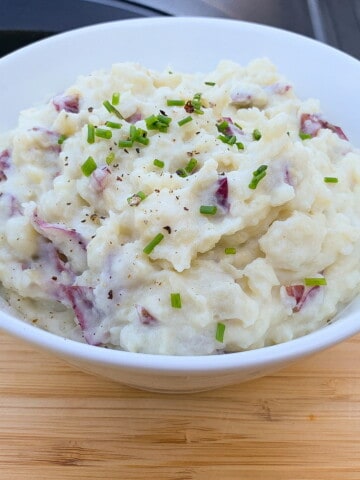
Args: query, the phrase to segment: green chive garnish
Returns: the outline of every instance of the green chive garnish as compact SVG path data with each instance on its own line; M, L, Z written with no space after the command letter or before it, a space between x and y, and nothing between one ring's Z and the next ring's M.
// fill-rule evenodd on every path
M88 177L92 174L95 169L96 171L97 165L93 157L89 156L85 162L81 165L81 169L84 175Z
M184 100L178 99L168 99L167 102L167 106L184 106L186 102Z
M138 128L134 125L130 126L129 136L127 140L119 141L118 144L119 148L128 148L132 147L135 142L144 145L148 145L150 141L148 137L147 136L147 131L140 128Z
M147 138L147 132L141 128L137 128L135 125L131 125L130 128L129 136L131 141L134 142L140 143L144 145L148 145L149 143L149 138Z
M162 233L158 233L151 241L148 245L147 244L143 250L143 252L146 254L150 254L157 245L163 240L164 236Z
M89 144L93 144L95 141L95 128L92 124L88 124L87 127L87 141Z
M178 121L178 125L181 126L182 126L192 121L194 119L190 116L188 116L182 119L183 120Z
M225 253L226 254L231 255L236 254L236 248L232 247L227 247L224 249Z
M191 101L191 104L194 109L194 113L201 114L203 114L204 113L202 109L201 98L202 94L200 93L196 93Z
M251 181L248 186L251 189L256 189L257 186L261 179L263 179L266 175L267 165L261 165L257 170L253 172L253 177Z
M217 84L215 82L207 81L203 82L206 83L204 84L210 86L214 86Z
M142 191L140 191L130 197L127 198L127 201L130 206L136 206L140 204L146 197L146 194Z
M105 129L101 128L96 128L95 131L95 136L99 137L100 138L107 139L111 139L112 137L112 131L110 130Z
M163 168L165 164L164 163L164 162L158 159L154 159L153 164L155 166L160 167L158 168Z
M106 161L107 165L109 165L114 161L115 157L115 154L116 153L112 152L106 157Z
M236 145L239 151L244 149L244 145L242 142L238 141L235 135L228 134L229 128L229 123L225 120L222 121L216 124L217 129L220 133L220 134L217 138L223 142L224 143L230 145ZM242 130L242 127L236 123L234 123L235 126L241 130Z
M120 112L107 100L106 99L103 103L103 106L107 109L109 113L115 114L118 118L123 119L123 118Z
M308 286L320 286L327 285L327 282L325 278L323 277L312 277L308 278L305 278L304 281L305 285Z
M174 308L181 308L182 304L181 303L181 298L180 293L172 293L170 294L171 302L171 306Z
M229 126L229 123L225 120L224 120L217 124L216 123L217 130L221 133L226 133L227 130Z
M120 129L122 126L122 124L120 123L110 121L106 121L105 124L107 127L115 129Z
M222 343L224 339L225 328L226 328L225 324L218 322L217 325L215 337L217 341Z
M229 145L233 145L236 143L236 139L237 140L235 135L218 135L220 136L216 137L224 143Z
M112 100L111 102L113 106L118 105L120 100L120 93L118 92L114 92L112 96Z
M118 143L118 147L121 148L129 148L133 146L133 141L131 140L125 140L123 141L119 141Z
M211 205L202 205L199 210L201 214L210 215L215 215L217 212L217 206Z
M191 158L185 168L181 168L177 170L176 171L177 175L183 178L184 178L192 174L197 165L198 162L197 161L195 158Z
M172 120L171 118L165 115L161 114L157 115L152 115L149 117L145 119L146 126L148 130L158 130L158 131L166 133Z
M336 177L324 177L324 182L327 183L338 183L338 178Z
M252 132L252 136L255 141L259 141L260 140L262 136L261 132L257 129L254 129L253 134Z
M58 144L60 145L64 143L64 142L67 138L67 136L63 134L61 135L60 136L58 140Z
M176 174L182 178L184 178L188 176L188 174L184 168L179 168L181 169L176 170Z
M299 132L299 137L303 140L310 139L313 137L311 136L313 135L309 134L303 132Z
M185 168L185 171L189 174L191 174L194 170L196 167L198 162L197 161L195 158L191 158Z

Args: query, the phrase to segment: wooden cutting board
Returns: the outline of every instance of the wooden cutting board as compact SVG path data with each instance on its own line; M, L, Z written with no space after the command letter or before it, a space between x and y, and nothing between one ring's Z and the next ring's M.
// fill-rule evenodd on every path
M360 480L360 335L329 350L266 378L205 393L181 395L166 395L139 391L85 374L4 334L0 334L0 480L102 479L181 480Z

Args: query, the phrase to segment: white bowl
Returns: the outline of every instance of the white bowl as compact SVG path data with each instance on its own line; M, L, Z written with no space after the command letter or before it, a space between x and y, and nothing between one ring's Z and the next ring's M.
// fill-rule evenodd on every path
M108 68L113 62L136 61L154 69L163 69L168 66L185 72L206 71L214 69L219 60L226 58L245 64L253 58L266 56L276 64L281 72L294 84L297 94L302 98L312 97L319 98L327 118L342 127L352 142L359 143L360 133L360 97L358 93L360 62L341 52L306 37L269 27L237 21L186 17L188 18L156 18L115 22L79 29L49 38L22 49L0 60L0 94L1 100L0 131L15 127L19 111L42 101L73 83L78 75L88 73L99 68ZM262 376L295 360L334 345L360 331L360 298L358 298L329 325L304 337L278 345L251 351L224 355L191 357L161 356L116 351L74 342L41 330L12 316L4 305L0 314L0 329L52 353L85 371L140 388L160 391L183 392L209 389Z

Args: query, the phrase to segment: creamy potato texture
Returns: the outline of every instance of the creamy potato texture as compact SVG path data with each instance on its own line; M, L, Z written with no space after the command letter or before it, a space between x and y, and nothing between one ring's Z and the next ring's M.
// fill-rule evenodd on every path
M126 63L79 78L74 85L41 106L23 111L16 129L0 137L0 277L2 297L27 321L64 337L114 349L159 354L194 355L240 351L288 341L323 326L360 291L360 155L341 128L324 116L316 100L301 101L288 81L281 77L267 59L257 59L245 67L223 60L214 71L204 74L181 74L169 69L158 73L136 64Z

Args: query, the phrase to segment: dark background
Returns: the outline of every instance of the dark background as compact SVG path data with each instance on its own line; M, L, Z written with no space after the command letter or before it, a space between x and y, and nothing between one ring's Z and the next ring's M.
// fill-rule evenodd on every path
M133 18L159 16L198 15L238 19L275 26L311 37L327 43L360 59L360 0L151 0L131 1L109 0L0 0L0 57L29 43L53 34L78 27L106 21ZM306 55L306 52L299 52L299 55Z

